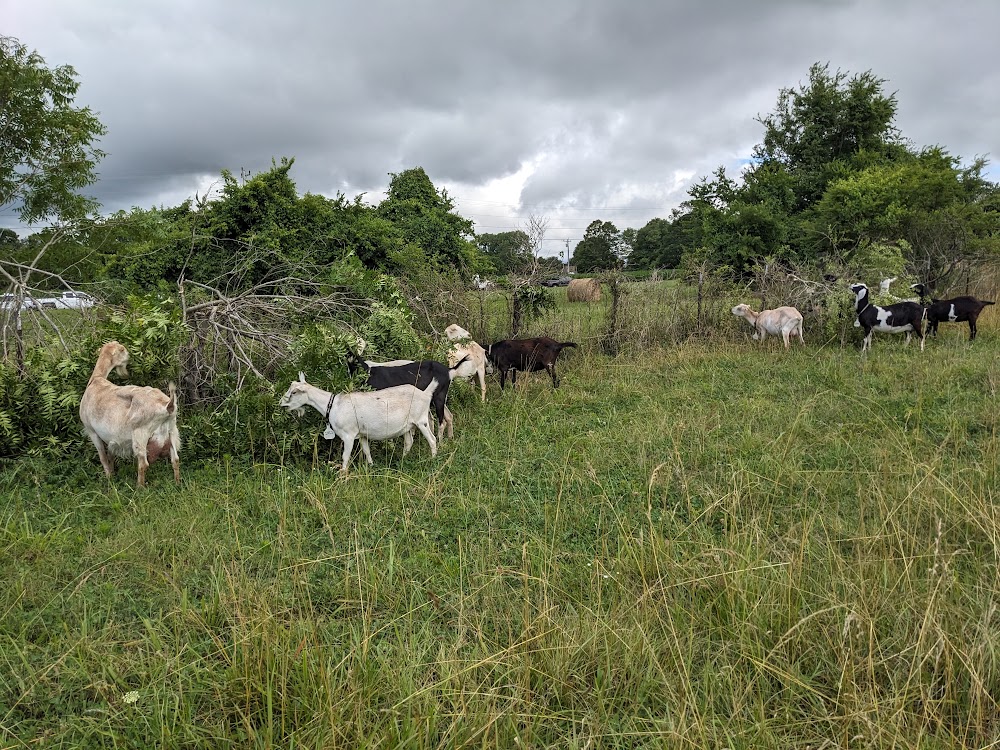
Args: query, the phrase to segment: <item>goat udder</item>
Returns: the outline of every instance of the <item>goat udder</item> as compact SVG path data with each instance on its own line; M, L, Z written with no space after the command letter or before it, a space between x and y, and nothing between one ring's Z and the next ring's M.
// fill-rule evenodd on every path
M159 458L169 454L171 447L171 443L169 439L162 443L158 443L155 439L150 439L147 444L146 449L147 457L147 461L150 465Z

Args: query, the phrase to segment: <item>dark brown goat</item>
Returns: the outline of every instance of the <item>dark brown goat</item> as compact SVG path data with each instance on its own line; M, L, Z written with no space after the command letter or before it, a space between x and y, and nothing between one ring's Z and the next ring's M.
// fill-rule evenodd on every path
M989 305L994 305L993 301L978 300L975 296L961 296L945 300L932 300L931 304L927 307L928 335L937 335L938 324L942 322L958 322L967 321L970 329L970 341L975 340L977 333L977 319L984 308Z
M512 384L516 383L516 371L531 372L545 370L551 375L554 389L559 386L559 380L556 374L555 364L561 349L569 347L578 347L575 342L558 342L548 337L504 340L484 346L488 360L499 370L501 389L505 386L506 374L510 371Z

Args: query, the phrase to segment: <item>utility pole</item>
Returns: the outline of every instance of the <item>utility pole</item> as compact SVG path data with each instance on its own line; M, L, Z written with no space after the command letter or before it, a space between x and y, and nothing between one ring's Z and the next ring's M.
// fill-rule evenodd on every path
M564 273L568 273L568 269L570 261L569 244L571 240L567 239L565 241L566 252L565 259L565 264L563 270Z

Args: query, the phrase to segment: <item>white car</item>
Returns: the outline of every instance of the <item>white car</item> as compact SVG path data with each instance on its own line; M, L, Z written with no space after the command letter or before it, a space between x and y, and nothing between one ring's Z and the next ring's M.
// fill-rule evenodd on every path
M95 303L94 299L89 295L83 292L67 291L55 297L47 297L36 300L38 306L45 308L68 309L85 309L93 307Z
M18 306L18 300L15 294L5 293L0 296L0 310L12 310L17 309L22 310L37 309L39 304L31 297L24 297L20 299L20 303Z

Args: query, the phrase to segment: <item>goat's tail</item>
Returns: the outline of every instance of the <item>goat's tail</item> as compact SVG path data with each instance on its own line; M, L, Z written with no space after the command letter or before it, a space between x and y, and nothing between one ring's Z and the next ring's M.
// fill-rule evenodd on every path
M995 301L993 301L981 300L982 304L987 305L994 305L995 303Z
M432 396L439 387L439 382L436 377L432 377L429 385L424 389L424 393Z
M167 414L175 414L177 407L177 390L174 382L170 381L168 385L169 400L166 408Z
M558 342L558 346L560 351L564 348L570 347L577 348L578 344L574 342Z

